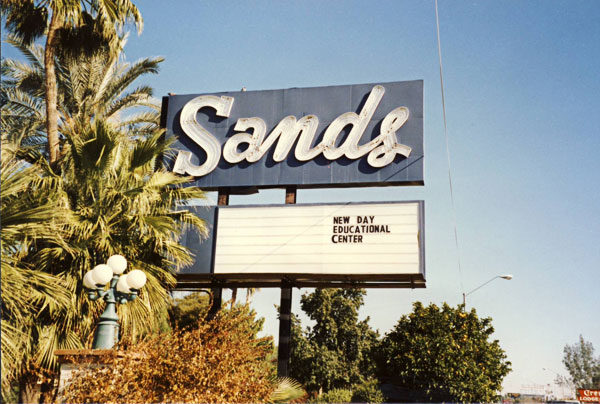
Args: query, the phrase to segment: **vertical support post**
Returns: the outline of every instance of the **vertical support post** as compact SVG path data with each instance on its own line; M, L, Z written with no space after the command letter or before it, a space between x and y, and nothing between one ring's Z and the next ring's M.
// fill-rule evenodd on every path
M218 192L218 200L217 202L219 206L227 206L229 203L229 198L230 194L229 189L225 187L226 188L220 188Z
M208 319L212 320L220 310L222 303L222 287L213 287L212 290L212 294L213 300L212 305L208 314ZM229 188L223 187L218 190L218 200L217 202L218 206L227 206L229 203L229 199L230 193Z
M209 321L215 318L216 315L219 311L221 307L222 303L222 288L220 287L215 287L211 289L212 295L212 304L209 311L207 318Z
M278 352L278 377L289 377L289 372L290 344L291 342L291 320L292 286L289 282L283 280L281 288L280 311L279 337ZM286 187L285 204L295 204L296 200L297 190L295 186Z
M285 204L296 204L297 188L296 186L287 186L286 189Z
M292 287L285 282L282 283L281 292L280 308L279 321L280 321L279 328L278 360L278 377L289 377L289 372L288 368L289 366L290 349L291 337L291 309Z

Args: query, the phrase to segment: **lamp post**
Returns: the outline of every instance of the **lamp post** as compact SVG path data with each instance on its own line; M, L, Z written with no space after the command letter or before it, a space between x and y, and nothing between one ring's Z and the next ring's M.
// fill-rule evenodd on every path
M146 283L146 275L140 270L133 270L126 274L123 274L127 267L127 260L122 255L113 255L108 259L107 263L98 265L84 275L83 284L88 292L88 296L92 301L103 298L106 303L106 307L99 320L93 343L93 349L110 349L118 342L119 320L116 309L116 303L125 304L136 299L139 291ZM104 290L105 286L110 283L108 290Z
M466 296L467 296L478 290L489 283L498 278L504 279L506 280L510 280L514 277L513 276L509 274L504 274L506 275L498 275L492 278L486 282L482 284L476 288L467 293L463 293L463 305L466 309Z

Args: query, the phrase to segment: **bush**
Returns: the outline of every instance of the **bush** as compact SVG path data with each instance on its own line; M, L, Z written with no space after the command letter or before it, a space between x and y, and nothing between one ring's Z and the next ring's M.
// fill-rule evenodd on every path
M385 402L386 398L385 396L379 387L379 382L375 379L370 379L365 382L361 384L353 386L353 394L351 400L354 403L370 403L377 404Z
M209 294L205 292L195 292L181 298L173 299L168 309L168 314L170 326L173 329L188 330L197 327L199 321L205 318L209 310L211 303L211 298Z
M76 375L71 383L66 387L62 397L64 402L129 402L227 402L231 403L252 402L266 402L273 391L272 365L266 361L272 350L270 338L256 339L254 331L248 325L250 321L248 311L220 312L214 320L197 324L199 328L186 331L176 331L169 335L161 335L121 350L118 355L110 358L106 367L98 369L88 368Z
M315 402L318 403L350 403L352 399L353 394L352 390L348 389L336 388L329 391L318 396Z

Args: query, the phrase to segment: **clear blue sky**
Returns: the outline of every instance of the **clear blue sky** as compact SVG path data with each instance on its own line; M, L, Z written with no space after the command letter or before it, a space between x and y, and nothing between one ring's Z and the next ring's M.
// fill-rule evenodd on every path
M126 51L128 61L148 56L165 56L160 75L148 79L159 97L170 92L181 94L238 90L243 86L255 90L424 79L425 107L426 182L425 187L299 191L298 203L424 199L426 203L426 250L427 290L369 290L362 314L371 317L371 325L385 334L402 314L410 312L412 301L459 304L463 289L469 291L498 274L512 273L513 281L496 280L467 298L467 305L494 319L495 335L513 363L513 372L505 381L505 390L519 392L524 385L552 383L555 374L544 367L565 375L561 362L563 345L576 342L580 333L600 351L600 50L600 1L440 1L439 5L446 102L460 252L455 248L442 113L434 1L264 1L240 2L154 1L138 2L146 24L141 37L132 32ZM266 320L266 333L277 334L275 304L279 303L279 290L262 290L254 299L254 306ZM249 197L232 197L232 203L284 203L283 191L276 190ZM295 288L293 310L298 312L300 291ZM459 253L463 272L459 272L457 260Z

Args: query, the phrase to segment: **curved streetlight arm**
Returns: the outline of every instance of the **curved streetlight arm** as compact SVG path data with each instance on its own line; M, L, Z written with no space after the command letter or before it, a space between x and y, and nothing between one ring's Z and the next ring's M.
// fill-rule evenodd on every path
M465 293L465 296L467 296L478 290L484 286L488 284L494 280L501 277L500 275L499 275L492 278L469 292Z
M466 293L463 293L463 305L466 306L466 296L467 296L480 289L488 284L494 280L498 278L500 278L508 280L512 279L512 275L497 275L492 278L474 289Z

